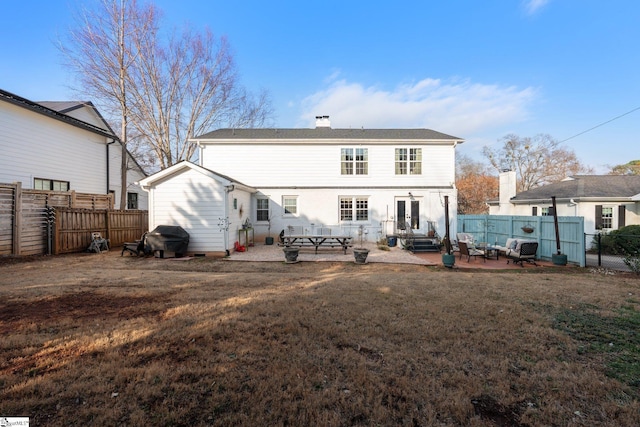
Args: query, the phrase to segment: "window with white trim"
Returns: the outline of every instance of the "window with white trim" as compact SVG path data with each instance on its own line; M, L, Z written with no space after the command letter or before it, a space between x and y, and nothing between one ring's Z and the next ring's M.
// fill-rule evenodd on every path
M413 175L422 175L422 148L395 148L395 175L404 175L408 174Z
M368 148L341 148L341 175L368 175Z
M127 192L127 209L134 209L132 210L138 209L138 193L132 192Z
M284 214L287 215L297 215L298 213L297 200L297 196L283 196L282 201L283 199L282 205L284 210Z
M256 200L256 221L269 221L269 199L265 198L260 198Z
M52 180L48 179L34 178L34 189L37 190L60 191L69 191L70 186L68 181L64 181Z
M602 209L602 220L601 224L603 229L612 229L613 227L613 207L611 206L603 206Z
M369 219L368 202L368 197L350 196L340 197L339 201L340 207L340 221L366 221Z

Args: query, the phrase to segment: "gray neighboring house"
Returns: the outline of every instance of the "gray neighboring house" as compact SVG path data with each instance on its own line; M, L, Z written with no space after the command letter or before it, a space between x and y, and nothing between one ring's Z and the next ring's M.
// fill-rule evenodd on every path
M600 230L607 231L615 230L624 226L640 224L640 176L634 175L580 175L569 177L560 182L536 188L516 194L515 172L509 171L500 174L500 199L488 202L491 215L516 215L537 216L552 215L551 197L556 196L557 216L584 216L584 233L593 235Z

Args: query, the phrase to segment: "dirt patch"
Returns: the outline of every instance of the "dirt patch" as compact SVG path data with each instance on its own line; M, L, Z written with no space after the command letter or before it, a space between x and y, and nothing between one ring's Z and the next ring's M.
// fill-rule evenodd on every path
M121 296L107 295L91 291L78 292L80 293L53 296L38 300L30 300L27 305L22 301L0 303L0 333L18 330L26 324L44 324L48 322L56 323L64 319L72 319L79 322L92 318L98 317L102 319L112 317L124 319L143 315L150 316L159 314L157 302L162 298L158 296Z

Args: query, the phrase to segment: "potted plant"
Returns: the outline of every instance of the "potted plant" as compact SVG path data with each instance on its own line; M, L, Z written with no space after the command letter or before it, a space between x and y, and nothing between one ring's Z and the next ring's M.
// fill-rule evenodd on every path
M285 256L286 263L294 263L298 262L297 259L299 253L299 249L300 248L296 247L285 246L283 249ZM289 235L291 235L293 231L293 226L289 225L290 226L287 226L289 233Z
M267 220L268 224L268 234L266 238L265 239L265 244L268 245L273 245L274 241L274 239L271 235L270 233L271 229L271 222L272 220L271 211L269 211Z
M365 264L370 249L364 248L363 243L363 236L365 233L364 226L360 224L358 232L360 239L360 246L353 249L355 261L356 264Z

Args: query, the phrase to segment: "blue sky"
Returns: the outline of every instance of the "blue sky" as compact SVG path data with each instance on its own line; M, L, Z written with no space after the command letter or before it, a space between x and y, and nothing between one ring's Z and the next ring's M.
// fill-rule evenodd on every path
M640 3L635 0L554 0L348 1L327 0L322 2L278 1L156 0L156 5L164 11L164 24L170 27L188 25L200 30L208 26L217 36L225 35L231 43L243 84L251 90L267 89L274 103L276 127L313 127L315 115L330 115L332 127L401 128L426 127L466 139L458 151L482 161L482 146L498 146L498 140L511 132L524 137L546 132L576 152L580 160L602 174L611 166L640 158ZM0 0L0 11L5 19L0 29L0 88L35 101L75 99L72 76L65 70L54 43L74 24L72 14L92 1L66 0L37 0L20 2ZM576 137L580 133L622 115L618 119Z

